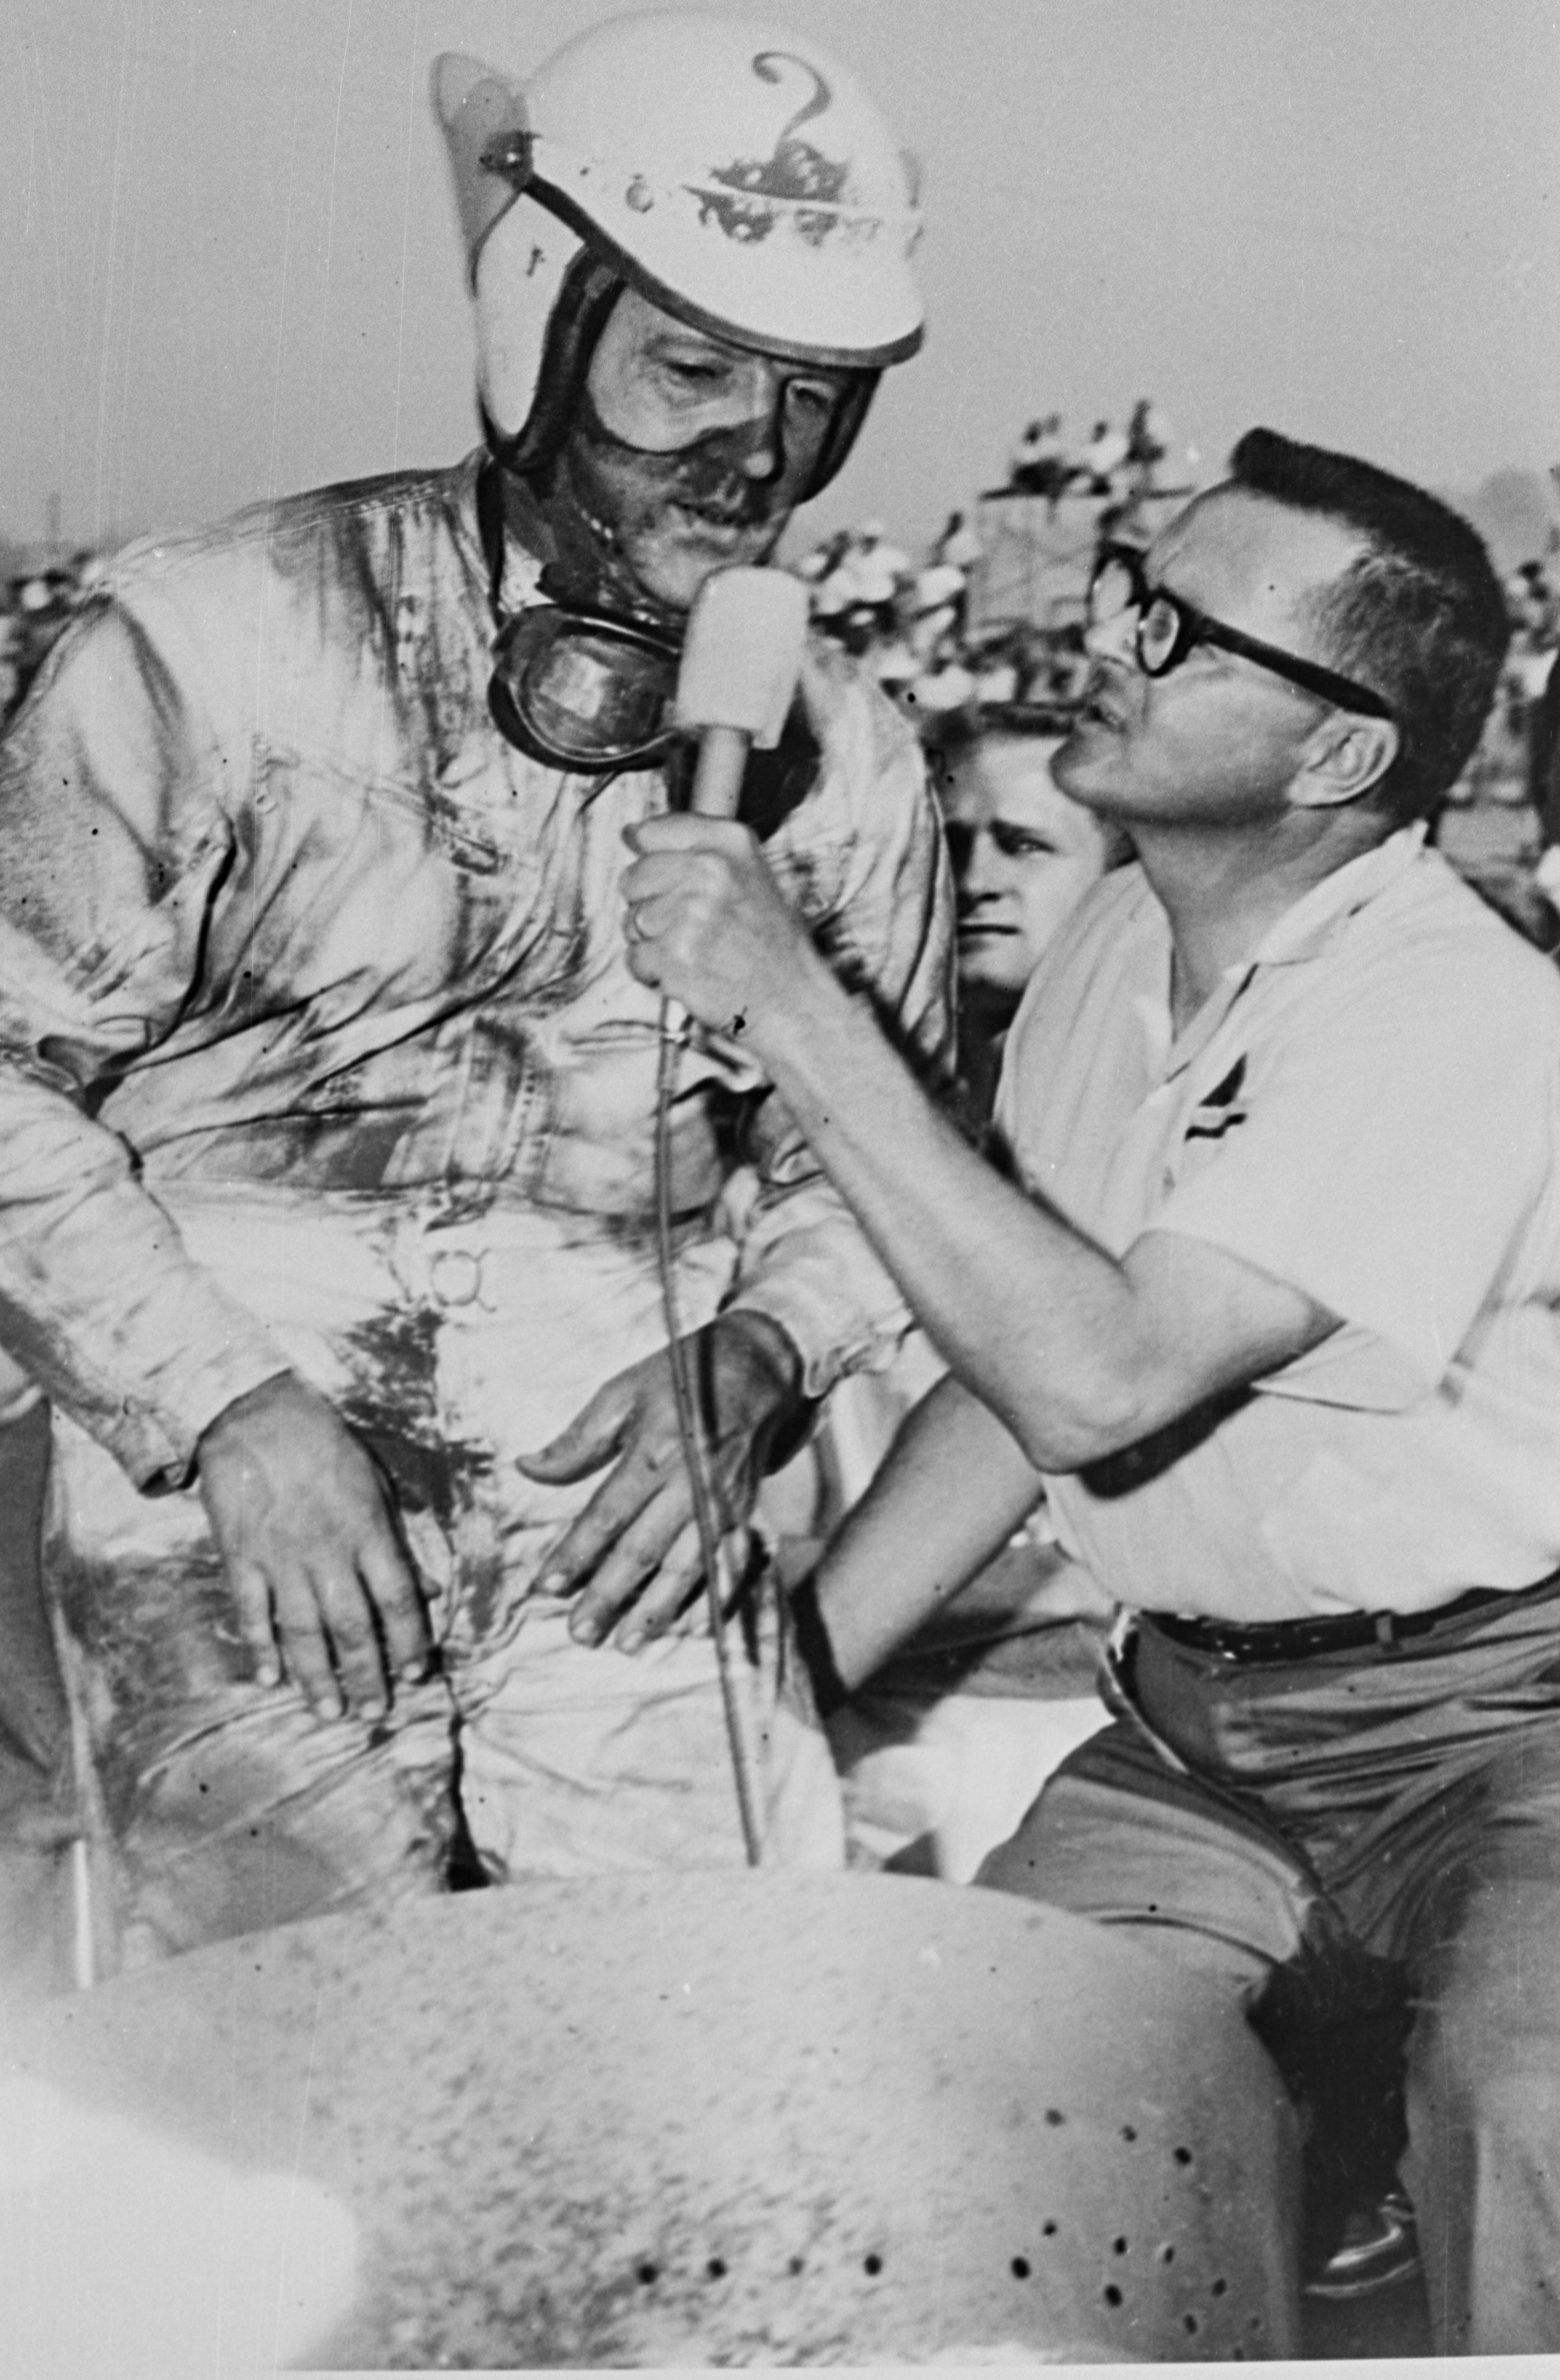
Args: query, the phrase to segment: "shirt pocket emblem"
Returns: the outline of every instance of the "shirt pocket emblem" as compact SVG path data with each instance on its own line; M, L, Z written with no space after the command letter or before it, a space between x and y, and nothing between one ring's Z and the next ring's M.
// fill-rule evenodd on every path
M1241 1098L1247 1065L1246 1056L1241 1055L1222 1079L1192 1109L1182 1137L1188 1143L1194 1140L1221 1141L1246 1121L1249 1110Z

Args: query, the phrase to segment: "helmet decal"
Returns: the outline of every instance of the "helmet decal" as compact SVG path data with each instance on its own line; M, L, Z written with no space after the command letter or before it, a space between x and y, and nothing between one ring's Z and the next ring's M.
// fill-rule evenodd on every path
M753 73L772 84L781 84L787 67L801 75L811 88L808 96L782 128L769 159L744 158L710 169L710 180L725 186L723 193L711 190L708 184L688 186L699 201L701 222L715 219L729 237L744 242L767 238L779 218L772 200L798 208L794 223L798 235L814 247L828 237L840 220L835 210L844 192L848 167L829 158L811 143L797 138L798 127L828 111L834 94L815 66L791 53L766 49L752 59Z

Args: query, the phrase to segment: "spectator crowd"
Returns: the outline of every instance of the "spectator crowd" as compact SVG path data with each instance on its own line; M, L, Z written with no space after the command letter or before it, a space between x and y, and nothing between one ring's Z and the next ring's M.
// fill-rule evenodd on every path
M103 573L104 559L88 548L34 562L12 573L0 587L0 722L6 722L19 704L48 651Z

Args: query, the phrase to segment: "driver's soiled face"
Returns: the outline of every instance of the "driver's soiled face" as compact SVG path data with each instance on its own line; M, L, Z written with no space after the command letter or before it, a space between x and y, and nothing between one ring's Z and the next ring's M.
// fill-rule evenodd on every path
M579 502L642 593L663 607L686 612L705 579L719 568L761 562L770 553L807 485L851 375L784 364L690 329L628 288L615 305L591 358L580 417L566 443L565 464Z

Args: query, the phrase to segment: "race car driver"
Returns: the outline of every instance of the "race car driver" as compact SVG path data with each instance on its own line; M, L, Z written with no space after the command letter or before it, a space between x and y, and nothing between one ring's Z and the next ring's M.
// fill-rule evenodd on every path
M0 1309L57 1413L47 1572L67 1647L104 1964L136 1964L238 1930L488 1877L715 1864L742 1857L712 1645L678 1620L701 1572L668 1374L651 1194L658 1005L628 967L617 897L625 831L678 799L664 720L687 607L713 571L770 557L792 510L840 468L883 370L920 344L911 174L884 124L845 71L810 44L716 15L645 13L588 31L525 83L449 57L435 70L475 307L484 446L460 466L318 491L127 552L40 678L3 760L8 862L0 900ZM767 1085L715 1053L686 1054L671 1122L671 1203L681 1328L694 1338L724 1519L738 1529L760 1478L839 1373L891 1343L903 1309ZM929 1065L946 1052L946 876L911 736L842 662L813 650L779 752L749 774L743 809L825 953ZM763 1855L822 1864L839 1855L835 1785L762 1576L733 1630L758 1758ZM721 1197L738 1168L759 1184L737 1229Z

